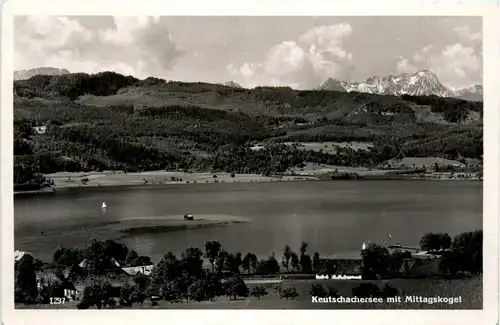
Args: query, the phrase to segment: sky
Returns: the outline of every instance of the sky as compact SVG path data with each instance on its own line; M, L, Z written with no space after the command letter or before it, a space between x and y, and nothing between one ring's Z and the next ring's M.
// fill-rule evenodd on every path
M424 69L433 71L444 85L451 88L462 88L482 83L482 19L478 17L367 17L187 17L177 16L169 17L65 16L17 16L14 27L14 60L15 70L43 67L65 68L72 72L96 73L103 71L112 71L141 78L152 76L168 80L195 81L220 83L232 80L247 88L260 85L287 86L298 89L314 89L328 78L355 81L363 81L369 77L412 73Z

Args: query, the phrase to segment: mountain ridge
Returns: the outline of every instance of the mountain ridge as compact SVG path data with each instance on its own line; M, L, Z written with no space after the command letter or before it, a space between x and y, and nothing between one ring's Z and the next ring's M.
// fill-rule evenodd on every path
M482 101L483 93L483 89L482 85L475 85L471 87L453 90L443 85L432 71L428 70L421 70L412 74L407 73L403 73L399 75L375 76L367 78L364 82L356 82L341 80L334 78L327 78L316 90L355 92L372 93L372 94L402 96L402 95L425 96L433 95L441 97L449 97L477 101Z
M154 78L139 79L109 71L90 75L82 73L65 75L39 76L14 82L14 178L15 184L24 184L32 190L34 175L38 173L115 170L132 171L166 170L171 171L186 170L210 172L225 171L264 174L279 173L308 162L338 166L357 166L373 168L389 160L404 157L440 157L446 159L481 158L483 151L483 103L435 96L390 96L366 93L326 91L294 90L288 87L258 87L251 89L230 88L219 84L178 82ZM303 150L289 145L289 143L322 143L364 142L371 146L366 150L354 150L338 148L330 152ZM264 143L268 149L254 151L251 147L257 143Z
M70 74L70 71L66 69L63 69L51 67L39 67L39 68L20 70L14 71L14 79L15 81L20 80L25 80L37 75L61 75Z

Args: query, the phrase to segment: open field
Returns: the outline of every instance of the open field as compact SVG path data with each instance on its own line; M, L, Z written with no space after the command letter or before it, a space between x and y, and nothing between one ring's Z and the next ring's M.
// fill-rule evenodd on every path
M300 142L296 145L297 149L306 150L321 151L325 153L334 154L338 153L338 148L349 148L356 151L361 150L368 150L373 147L373 143L352 141L350 142ZM287 142L284 144L291 146L295 144L294 142Z
M427 167L428 168L433 166L436 164L439 166L449 166L464 167L466 165L456 160L452 160L436 157L405 157L401 159L392 159L386 162L394 168L423 168Z
M59 172L45 175L54 182L56 189L83 187L116 186L143 185L181 184L196 183L213 183L217 182L221 183L246 182L260 182L283 181L298 180L298 178L293 176L285 176L281 178L271 177L267 177L257 174L236 174L232 178L230 173L191 173L177 172L157 171L134 173L126 173L118 171L107 171L103 172L80 172L76 173L66 172ZM81 181L87 179L85 186ZM306 178L302 177L302 179L315 179L313 178Z
M331 165L310 163L306 163L304 167L294 167L289 169L288 172L292 172L301 175L301 174L308 175L318 176L322 174L330 173L334 172L347 173L356 173L360 176L366 177L369 176L382 176L393 170L382 170L359 167L335 166Z

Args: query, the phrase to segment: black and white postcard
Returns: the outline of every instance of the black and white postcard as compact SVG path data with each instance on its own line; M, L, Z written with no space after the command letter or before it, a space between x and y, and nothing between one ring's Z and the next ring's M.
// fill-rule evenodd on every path
M234 323L260 319L258 310L267 310L261 321L276 324L310 323L336 319L345 323L381 323L464 324L476 321L493 325L498 304L498 81L499 13L493 3L416 5L388 2L386 6L363 2L321 4L319 0L284 3L244 1L245 7L226 1L141 2L97 1L6 1L2 18L2 309L11 316L3 324L21 323L39 311L47 321L100 322L109 309L120 324L149 319L167 322ZM446 316L436 316L439 310L453 310ZM141 311L141 316L129 316L128 310ZM375 317L377 309L393 312ZM229 316L238 309L248 316ZM416 316L408 310L426 310ZM58 316L58 309L72 313ZM150 310L164 310L160 316Z

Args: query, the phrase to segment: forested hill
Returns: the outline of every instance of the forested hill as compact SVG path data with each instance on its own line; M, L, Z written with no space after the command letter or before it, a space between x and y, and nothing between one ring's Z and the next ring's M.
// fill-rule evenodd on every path
M483 151L482 102L468 102L463 100L430 96L384 96L371 94L328 91L299 91L284 87L261 87L246 89L214 84L170 82L155 78L140 79L111 72L90 75L81 73L53 76L38 76L14 82L15 183L28 183L35 173L48 173L57 171L102 170L127 170L132 171L165 169L172 170L185 169L209 171L225 170L243 173L258 172L280 172L306 161L345 165L374 166L394 157L415 156L436 156L453 159L481 157ZM287 142L324 142L362 141L374 144L369 151L338 148L336 154L301 150L293 146L279 144ZM249 149L256 142L273 145L257 151Z

